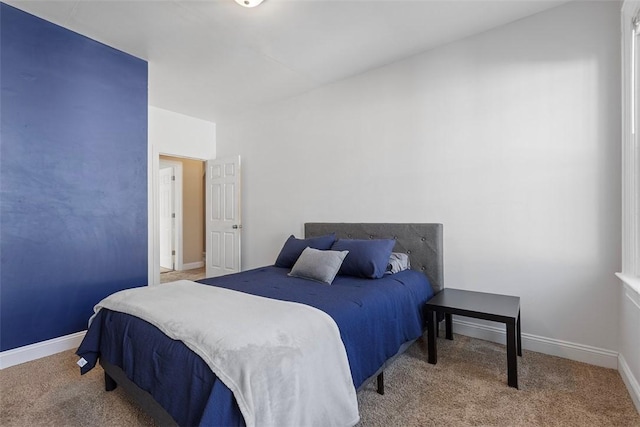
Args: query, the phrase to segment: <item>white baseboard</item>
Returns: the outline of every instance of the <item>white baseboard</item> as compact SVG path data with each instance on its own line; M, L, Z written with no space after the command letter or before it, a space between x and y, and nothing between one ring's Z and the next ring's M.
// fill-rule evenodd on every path
M197 262L183 264L183 266L182 271L187 270L196 269L204 267L205 264L204 261L201 261Z
M637 378L635 378L631 370L622 354L619 354L618 359L618 370L628 390L634 404L638 412L640 413L640 384Z
M532 334L522 333L522 345L523 349L529 350L555 356L603 367L614 369L618 369L618 353L610 350L534 335ZM496 327L467 321L454 318L453 325L454 332L460 334L489 341L505 344L506 340L506 333L505 328Z
M77 348L80 344L85 335L86 331L83 331L73 334L48 340L6 351L0 352L0 370L8 367L23 363L58 353L64 351Z

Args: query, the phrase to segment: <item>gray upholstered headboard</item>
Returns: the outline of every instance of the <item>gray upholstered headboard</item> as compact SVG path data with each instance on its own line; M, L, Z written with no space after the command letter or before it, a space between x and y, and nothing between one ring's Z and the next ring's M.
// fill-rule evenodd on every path
M305 223L305 237L311 237L329 234L335 232L338 238L361 239L380 239L391 238L397 241L393 252L403 252L409 255L412 269L423 272L429 280L435 292L444 289L443 267L443 224L430 223Z

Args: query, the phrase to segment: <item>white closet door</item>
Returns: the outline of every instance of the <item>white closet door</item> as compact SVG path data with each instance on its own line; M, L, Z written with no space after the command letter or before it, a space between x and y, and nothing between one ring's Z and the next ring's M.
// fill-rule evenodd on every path
M168 269L174 270L173 255L173 226L174 222L173 213L173 167L160 169L159 174L159 198L160 246L160 267Z

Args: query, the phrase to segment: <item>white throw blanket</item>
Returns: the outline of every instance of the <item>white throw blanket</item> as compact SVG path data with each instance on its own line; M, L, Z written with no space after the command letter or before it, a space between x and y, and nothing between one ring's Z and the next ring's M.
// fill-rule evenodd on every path
M217 376L234 394L247 426L351 426L359 421L356 395L344 346L337 326L330 316L318 309L302 304L276 300L182 280L166 284L120 291L102 300L94 309L96 313L102 308L134 315L151 323L172 339L180 340L203 359Z

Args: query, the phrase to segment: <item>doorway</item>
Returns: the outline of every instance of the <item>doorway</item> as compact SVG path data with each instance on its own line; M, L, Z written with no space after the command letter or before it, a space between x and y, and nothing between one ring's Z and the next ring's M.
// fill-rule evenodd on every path
M204 184L205 162L201 160L173 156L159 155L158 200L159 226L160 283L179 280L188 276L188 280L196 280L204 277L205 231L204 223L205 219L205 201Z

